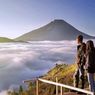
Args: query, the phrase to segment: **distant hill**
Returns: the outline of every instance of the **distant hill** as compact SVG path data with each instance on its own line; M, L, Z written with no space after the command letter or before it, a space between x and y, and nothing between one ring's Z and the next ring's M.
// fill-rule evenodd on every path
M53 41L68 40L73 40L77 37L76 36L80 34L84 36L84 38L89 39L91 39L95 38L95 37L93 37L81 32L75 28L74 27L63 20L55 20L46 25L40 28L29 32L15 39L16 41L20 41L18 40L23 41L41 41L48 40Z
M14 42L14 40L4 37L0 37L0 43L7 42Z

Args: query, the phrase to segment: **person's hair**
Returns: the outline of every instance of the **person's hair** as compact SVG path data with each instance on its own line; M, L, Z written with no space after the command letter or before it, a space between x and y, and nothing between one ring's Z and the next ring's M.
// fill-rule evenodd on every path
M83 36L82 35L78 35L77 38L80 42L83 42Z
M92 40L88 40L86 44L86 51L93 51L94 49L94 44Z

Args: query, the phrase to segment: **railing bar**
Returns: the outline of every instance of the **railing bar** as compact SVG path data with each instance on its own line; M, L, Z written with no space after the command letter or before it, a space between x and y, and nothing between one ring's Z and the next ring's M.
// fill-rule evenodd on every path
M32 82L37 80L38 79L33 79L31 80L24 80L23 83L27 83Z

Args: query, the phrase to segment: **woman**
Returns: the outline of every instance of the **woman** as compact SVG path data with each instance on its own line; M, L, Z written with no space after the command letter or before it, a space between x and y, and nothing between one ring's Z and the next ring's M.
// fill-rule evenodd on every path
M95 73L95 51L94 44L92 40L88 40L90 41L87 41L86 46L86 66L88 79L89 85L90 90L95 93L95 83L94 79L95 75L94 77Z

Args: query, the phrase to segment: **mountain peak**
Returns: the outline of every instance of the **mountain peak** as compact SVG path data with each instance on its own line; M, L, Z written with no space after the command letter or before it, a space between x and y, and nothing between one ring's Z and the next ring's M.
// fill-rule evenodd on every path
M55 23L65 23L63 22L67 23L63 20L61 19L56 19L52 22Z
M54 20L48 24L38 29L31 31L30 32L23 35L15 39L15 40L20 41L18 40L27 41L47 41L45 40L54 41L69 40L75 40L78 34L79 35L83 35L85 39L91 39L95 37L93 37L88 35L84 33L83 33L75 28L71 25L65 21L60 19L56 19Z

